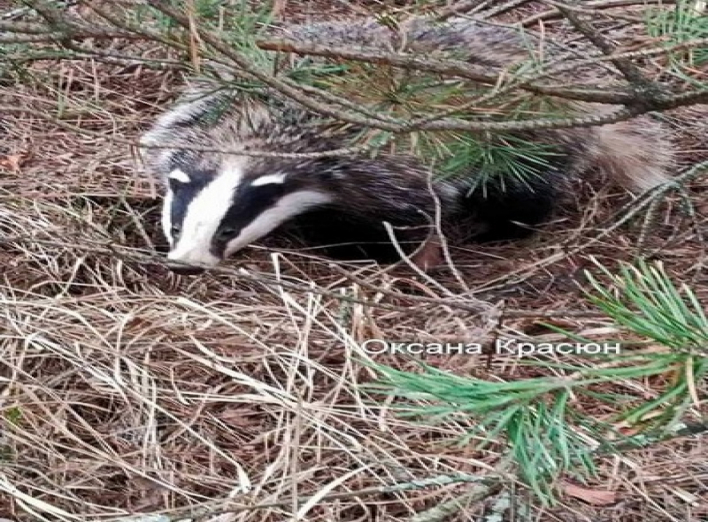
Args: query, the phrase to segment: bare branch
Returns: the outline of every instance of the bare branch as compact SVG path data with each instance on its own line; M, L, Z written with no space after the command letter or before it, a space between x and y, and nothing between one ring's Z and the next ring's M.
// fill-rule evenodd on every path
M0 31L13 33L36 34L45 34L49 31L46 25L40 24L21 22L14 22L0 21Z
M184 149L197 152L211 152L256 157L309 158L313 158L359 154L369 149L365 146L345 148L319 152L307 153L282 153L270 151L261 151L234 149L224 149L209 147L189 146ZM11 114L27 114L46 121L59 127L75 133L108 139L114 143L125 145L131 147L135 147L139 144L132 140L128 140L115 137L108 137L104 132L85 129L58 119L48 112L21 107L0 105L0 113ZM148 149L159 149L170 148L169 146L144 146Z
M655 109L637 108L626 108L604 115L587 115L577 118L558 119L554 118L504 122L473 122L462 120L441 120L415 126L410 123L393 124L344 112L334 107L317 101L308 96L294 84L286 82L260 70L250 64L247 58L240 54L211 32L196 29L201 40L232 60L246 74L253 77L286 96L319 114L357 125L395 132L407 132L427 130L440 131L469 131L498 130L502 131L540 129L553 129L575 127L592 126L622 121ZM176 11L164 0L152 0L150 4L186 28L192 28L188 17Z
M285 40L265 40L257 42L261 49L285 52L291 52L300 54L344 59L369 63L382 63L412 70L433 72L462 78L489 85L499 85L502 80L509 75L502 72L495 74L485 73L463 61L447 60L430 60L413 56L369 51L353 50L346 48L332 47L321 45L296 43ZM633 96L626 93L595 90L565 89L522 83L518 87L537 94L551 95L576 100L612 104L624 104L632 101Z
M588 10L592 9L597 10L601 10L633 6L645 6L648 4L666 5L675 3L675 0L597 0L593 1L588 1L583 3L583 9ZM547 11L531 15L520 22L520 26L527 27L539 21L561 18L563 16L560 10L555 8Z
M613 45L602 36L599 32L594 29L590 23L583 20L574 12L574 7L550 0L544 0L548 3L555 6L568 20L571 24L605 55L606 55L632 86L639 100L650 103L652 99L665 91L660 86L648 80L636 66L629 59L613 57L615 49ZM646 99L648 95L651 99Z

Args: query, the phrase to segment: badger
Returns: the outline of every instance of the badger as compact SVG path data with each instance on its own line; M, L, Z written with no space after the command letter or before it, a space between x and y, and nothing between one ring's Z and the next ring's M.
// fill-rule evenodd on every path
M368 259L388 263L413 250L432 230L479 242L504 241L527 237L551 216L569 181L590 172L602 172L606 178L638 194L664 183L673 157L663 127L648 117L603 126L527 132L523 136L554 145L560 152L545 164L543 174L521 181L488 182L483 190L470 190L474 175L440 180L425 159L405 152L384 150L375 155L351 154L329 155L327 151L345 149L362 129L354 125L339 125L266 88L222 88L211 80L195 82L140 138L146 169L166 182L161 225L169 245L168 266L178 274L197 274L214 267L238 251L282 227L296 229L307 245L326 247L324 254L341 259ZM444 23L416 18L394 30L374 20L325 22L281 27L279 35L296 42L388 52L401 51L428 56L448 51L480 70L509 66L529 56L529 35L467 19L453 18ZM608 107L593 105L582 110L599 114ZM248 154L255 151L278 153L273 155Z

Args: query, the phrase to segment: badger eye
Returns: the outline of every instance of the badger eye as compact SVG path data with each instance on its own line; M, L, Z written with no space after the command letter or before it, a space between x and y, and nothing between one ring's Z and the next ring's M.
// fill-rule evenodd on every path
M172 236L176 236L180 234L181 230L181 227L177 225L173 225L170 230Z
M224 228L220 230L217 234L217 239L220 241L224 242L229 240L233 238L237 233L236 229L230 227L228 228Z

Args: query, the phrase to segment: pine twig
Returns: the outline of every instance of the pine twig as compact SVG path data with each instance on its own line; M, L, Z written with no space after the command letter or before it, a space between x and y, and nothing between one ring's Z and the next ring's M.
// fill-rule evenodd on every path
M469 491L461 494L450 500L419 513L409 519L409 522L443 522L466 507L467 505L475 503L490 497L500 491L503 487L502 483L498 482L489 485L485 484L478 485L474 487Z
M269 39L256 42L260 49L357 61L368 63L381 63L411 70L432 72L453 77L458 77L489 85L498 85L506 76L502 70L497 74L483 72L463 61L449 60L430 60L414 56L362 50L313 44L296 43L286 40ZM574 100L612 104L624 104L632 100L631 94L609 91L568 89L523 83L518 88L537 94L551 95Z
M590 23L582 19L574 12L573 7L551 0L545 0L545 2L556 7L560 12L571 24L580 33L607 57L621 73L632 87L638 101L644 104L652 104L657 97L663 93L663 88L646 78L639 69L629 59L614 57L615 47L598 31L594 29Z
M585 9L603 10L622 7L641 6L645 6L648 4L658 4L662 5L675 3L675 0L593 0L584 2L583 7ZM523 27L527 27L540 21L550 20L560 18L564 15L556 7L547 11L537 13L526 18L519 23Z

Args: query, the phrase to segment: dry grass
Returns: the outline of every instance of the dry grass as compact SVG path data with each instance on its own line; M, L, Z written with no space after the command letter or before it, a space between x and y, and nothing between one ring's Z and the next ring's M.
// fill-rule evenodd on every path
M497 333L537 335L545 332L536 316L499 320L493 308L482 315L445 305L389 297L393 291L428 297L467 294L470 305L478 298L508 310L585 310L576 284L591 255L609 264L633 257L636 230L624 229L578 254L566 257L558 243L586 244L624 199L620 194L581 192L583 213L571 210L533 242L509 247L452 249L456 274L446 268L433 275L434 283L403 269L357 268L355 280L325 261L278 249L283 241L251 249L232 261L233 271L180 280L148 257L163 246L158 227L156 189L142 176L127 145L166 101L179 79L172 73L86 62L35 64L21 81L0 86L0 103L34 109L38 114L2 115L0 154L0 301L0 515L16 520L110 520L126 514L213 504L214 499L231 498L235 521L319 520L400 521L468 492L472 486L456 484L406 492L356 494L369 488L455 474L486 475L499 463L499 448L458 447L454 440L466 432L464 422L430 426L403 420L390 413L391 402L360 387L374 378L359 343L372 338L477 342ZM533 508L535 519L553 521L696 521L708 519L708 448L701 438L685 438L604 461L590 488L615 491L620 502L600 508L570 497L552 511ZM708 303L704 252L693 225L668 205L649 242L674 278L692 284L699 298ZM439 367L486 378L517 379L538 373L508 359L459 356L427 359ZM674 115L683 164L706 157L707 111L695 109ZM614 330L610 321L602 318L562 318L553 322L579 333L601 337ZM450 520L481 520L495 499L471 503ZM691 188L701 228L706 230L705 181ZM658 382L617 383L652 398ZM375 362L413 369L414 363L400 357L379 355ZM91 132L77 134L51 123L56 118ZM509 491L523 499L527 495L509 479ZM364 307L355 300L380 302L382 307Z

